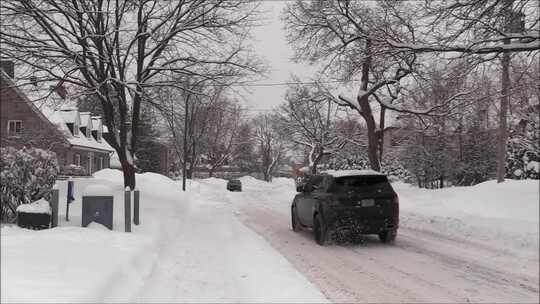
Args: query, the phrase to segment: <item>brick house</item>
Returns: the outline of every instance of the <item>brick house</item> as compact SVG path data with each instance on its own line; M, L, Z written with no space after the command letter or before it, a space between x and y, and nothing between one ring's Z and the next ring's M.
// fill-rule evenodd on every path
M106 141L103 136L107 133L107 128L103 125L100 115L93 115L89 112L79 112L77 108L72 106L66 106L69 102L64 91L48 92L47 96L55 96L57 103L39 102L28 96L34 94L25 88L17 87L13 79L13 65L6 70L0 68L0 145L20 148L24 146L41 148L55 152L62 172L66 172L70 165L75 165L84 168L87 174L91 174L99 170L110 166L110 158L114 150Z

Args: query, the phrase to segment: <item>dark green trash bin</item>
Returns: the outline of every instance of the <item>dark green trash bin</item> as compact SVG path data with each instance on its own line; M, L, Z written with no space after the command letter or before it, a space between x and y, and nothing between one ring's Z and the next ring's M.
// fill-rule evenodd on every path
M100 223L105 226L111 230L113 229L113 196L83 196L82 201L82 226L86 227L92 222Z

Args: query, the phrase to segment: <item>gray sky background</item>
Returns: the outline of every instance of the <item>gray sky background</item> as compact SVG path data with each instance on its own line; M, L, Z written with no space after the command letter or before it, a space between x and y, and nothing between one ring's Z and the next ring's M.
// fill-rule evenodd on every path
M262 21L264 25L254 28L253 32L254 40L252 44L255 52L265 61L269 68L266 78L257 82L258 84L277 83L288 82L292 73L299 75L304 79L309 78L314 73L315 69L305 64L296 64L292 61L293 51L286 41L286 32L283 27L283 23L280 18L282 11L286 4L286 1L264 1L261 5L261 9L265 11L264 17L267 19ZM240 89L240 93L244 96L243 104L249 109L258 109L269 110L283 102L283 97L288 87L284 86L255 86L247 87L246 90ZM249 111L250 116L260 111Z
M259 84L268 84L290 82L292 74L299 76L302 81L312 81L316 74L317 68L304 63L295 63L292 59L294 53L292 47L287 43L286 34L283 21L281 20L282 12L286 5L289 1L270 0L266 1L262 1L261 10L264 11L261 22L263 25L254 28L252 32L254 38L251 44L254 50L267 64L269 69L265 78L254 83ZM243 97L242 102L247 111L246 113L250 116L263 112L267 112L284 101L284 96L287 89L286 85L278 86L253 86L242 88L236 88L237 92ZM346 95L354 98L356 91L354 84L352 87L342 87L334 92L337 93L345 93Z

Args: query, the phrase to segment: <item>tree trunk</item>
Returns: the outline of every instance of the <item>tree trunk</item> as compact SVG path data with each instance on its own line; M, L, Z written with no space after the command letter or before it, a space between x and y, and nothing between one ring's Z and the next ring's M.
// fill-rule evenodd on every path
M127 157L126 157L125 153L119 153L119 158L122 168L124 180L124 187L128 187L132 190L135 189L136 184L135 179L135 167L127 161Z
M383 156L384 142L384 138L385 118L386 108L387 107L381 106L380 113L380 121L379 126L380 130L379 135L379 143L378 145L379 149L379 161L382 161Z
M378 148L379 136L377 131L376 133L376 124L369 102L369 96L363 93L368 91L369 77L369 73L371 66L371 41L367 39L366 46L366 50L367 54L366 58L362 64L361 89L361 94L359 91L357 98L360 108L362 117L363 117L366 123L368 134L368 156L371 169L376 171L380 171L380 165L378 153Z
M375 123L371 115L371 119L366 119L368 132L368 156L370 164L371 169L377 171L381 171L378 153L378 148L379 136L375 129Z
M194 142L192 142L191 155L191 161L187 171L187 177L188 179L192 179L194 171L198 161L197 162L196 155L196 143Z
M317 155L313 161L312 168L311 167L311 172L312 174L316 174L317 172L317 168L319 163L322 158L323 154L321 150L320 152L317 153Z

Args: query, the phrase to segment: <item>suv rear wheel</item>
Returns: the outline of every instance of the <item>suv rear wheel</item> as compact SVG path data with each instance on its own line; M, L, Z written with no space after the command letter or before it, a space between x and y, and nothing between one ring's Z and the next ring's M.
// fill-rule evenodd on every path
M386 243L392 243L395 241L397 234L397 230L388 230L386 231L381 232L378 234L381 242Z
M316 214L314 220L313 228L314 236L316 241L319 245L323 246L327 245L328 241L328 235L326 227L323 222L320 216L321 215Z

